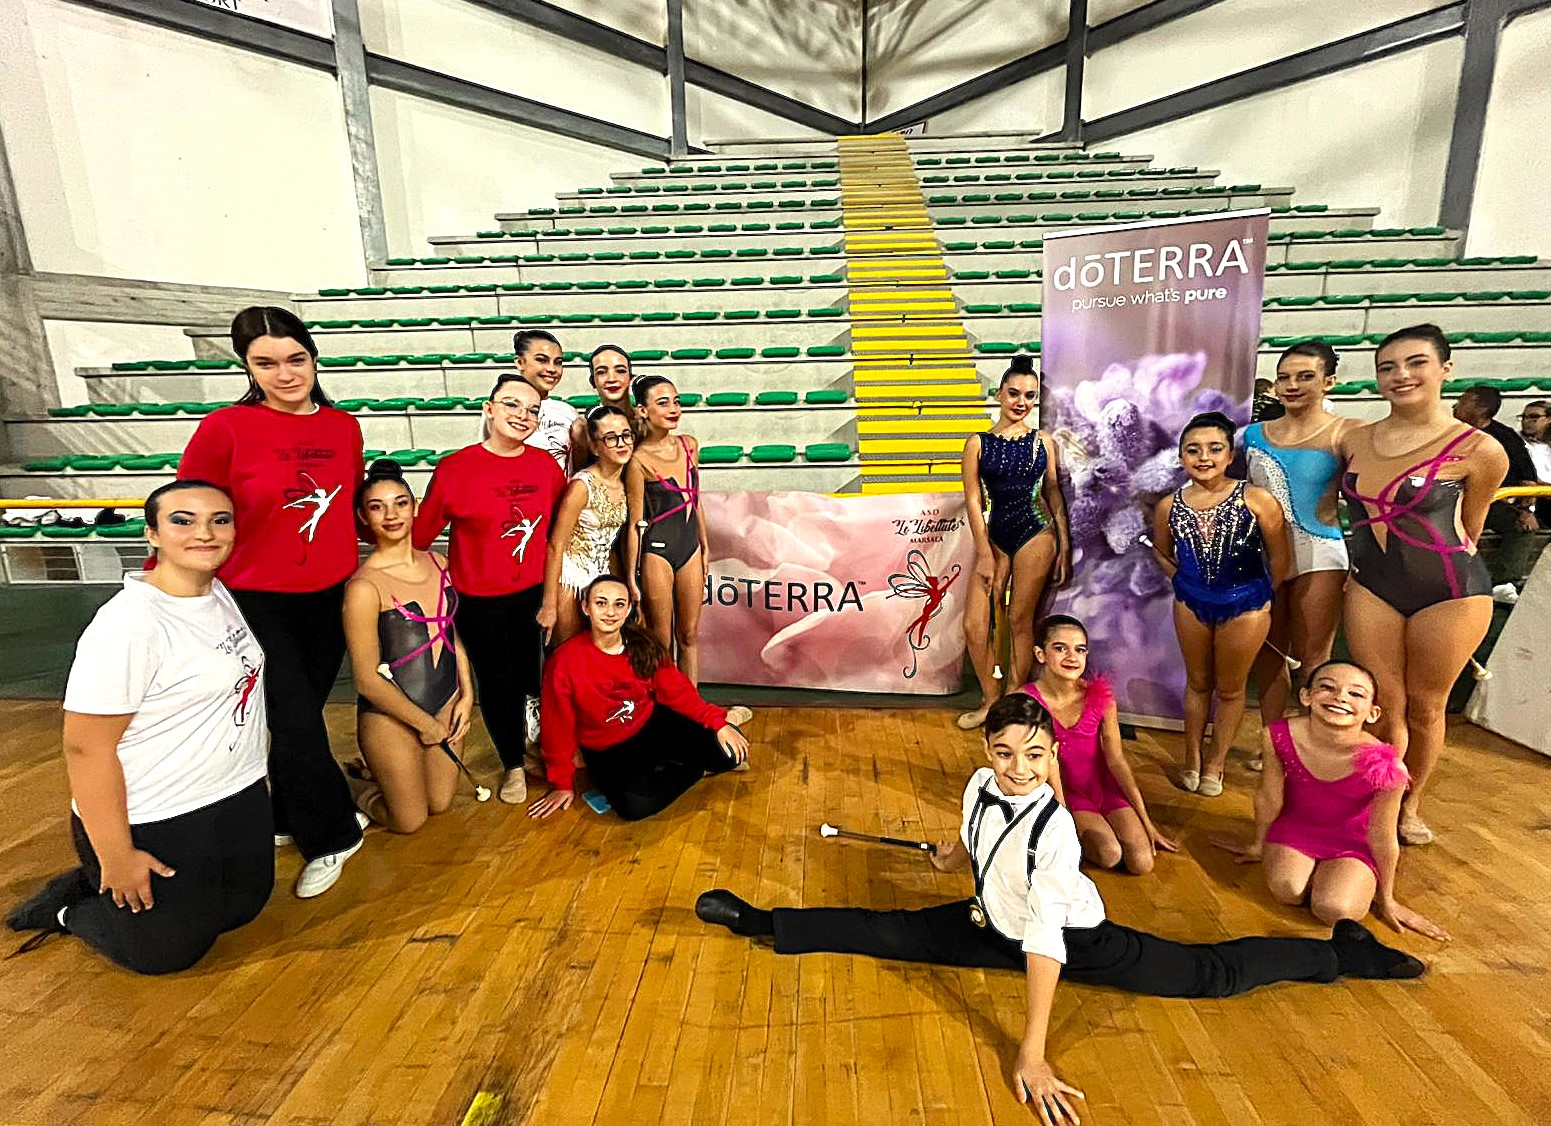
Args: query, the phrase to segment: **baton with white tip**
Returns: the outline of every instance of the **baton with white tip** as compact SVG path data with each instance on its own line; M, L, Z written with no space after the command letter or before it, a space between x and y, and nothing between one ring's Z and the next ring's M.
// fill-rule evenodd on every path
M841 829L825 822L818 828L822 837L840 837L873 843L877 843L917 850L933 855L937 854L937 845L924 841L916 841L858 833Z

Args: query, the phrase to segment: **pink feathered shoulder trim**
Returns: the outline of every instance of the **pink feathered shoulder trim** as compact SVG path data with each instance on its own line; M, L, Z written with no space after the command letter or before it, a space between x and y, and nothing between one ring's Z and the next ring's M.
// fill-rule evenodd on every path
M1369 784L1379 790L1403 788L1409 783L1410 776L1395 747L1389 744L1375 743L1359 748L1353 757L1354 770Z
M1084 708L1076 725L1070 731L1087 737L1097 733L1101 725L1106 709L1115 698L1108 679L1101 675L1095 675L1088 681Z

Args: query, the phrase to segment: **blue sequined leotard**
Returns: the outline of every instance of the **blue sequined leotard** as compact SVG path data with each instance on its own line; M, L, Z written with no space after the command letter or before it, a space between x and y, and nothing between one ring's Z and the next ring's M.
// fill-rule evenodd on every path
M1205 626L1213 626L1270 604L1273 595L1264 541L1256 518L1243 498L1248 483L1240 480L1227 498L1207 510L1196 510L1185 504L1182 488L1174 494L1169 519L1177 566L1173 584L1175 594Z
M980 435L979 475L989 507L988 534L994 546L1010 557L1049 525L1038 504L1048 461L1045 448L1036 431L1030 430L1019 438L1009 439L988 432Z

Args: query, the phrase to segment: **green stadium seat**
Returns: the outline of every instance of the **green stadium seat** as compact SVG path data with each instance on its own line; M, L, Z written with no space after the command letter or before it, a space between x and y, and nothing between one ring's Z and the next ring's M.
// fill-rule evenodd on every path
M177 466L180 454L158 453L143 455L120 455L117 460L118 467L128 471L143 472L160 472Z
M745 360L755 358L755 348L742 346L732 346L717 349L715 353L716 359L727 360Z
M0 539L20 539L36 537L40 529L35 525L12 525L0 524Z
M796 391L771 390L759 392L754 399L755 406L764 406L783 407L796 405L800 399Z
M743 457L743 447L736 445L713 445L700 447L700 461L702 465L721 465L737 463Z
M818 389L806 392L803 397L805 403L811 405L842 405L848 402L850 398L848 392L840 389Z
M694 392L681 392L679 396L681 406L688 408L694 407L700 404L702 397L700 393Z
M798 358L801 353L801 348L794 346L768 346L760 350L759 354L761 358L780 359L789 359Z
M734 407L743 407L749 404L750 397L747 392L735 391L714 392L706 396L706 406L727 408Z
M43 527L41 531L44 537L62 539L85 539L92 535L94 529L90 527L78 528L54 525Z
M22 467L25 472L50 473L62 472L70 468L70 457L66 455L59 455L31 460L25 463Z
M822 345L810 347L806 351L806 355L812 358L828 358L845 356L847 349L841 345Z
M118 467L119 459L117 455L110 456L96 455L67 455L67 467L72 470L86 472L99 472L111 470Z
M803 454L805 461L820 463L828 463L849 461L853 455L851 448L845 443L832 442L808 444L804 449Z
M794 445L784 444L761 444L753 447L749 455L751 461L763 464L778 464L789 463L795 460L797 455L797 450Z
M399 463L402 467L407 468L418 466L427 457L436 452L430 449L416 448L407 448L388 452L385 456L390 459Z

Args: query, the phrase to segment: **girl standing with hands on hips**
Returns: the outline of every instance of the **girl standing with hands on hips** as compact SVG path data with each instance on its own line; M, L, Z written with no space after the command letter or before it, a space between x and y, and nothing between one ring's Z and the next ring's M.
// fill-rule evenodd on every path
M968 650L983 695L980 707L957 718L959 728L979 727L991 703L1001 695L994 638L995 613L1011 583L1009 620L1010 654L1005 683L1018 686L1028 681L1033 662L1035 614L1049 584L1059 588L1069 577L1070 553L1066 508L1059 480L1059 457L1055 443L1029 424L1039 404L1040 383L1030 356L1016 356L1003 376L996 396L1001 409L997 424L985 434L971 436L964 445L961 473L976 556L972 595L965 604L964 625Z
M639 376L632 389L641 421L635 452L624 474L629 528L625 537L624 562L633 601L642 607L647 627L669 653L676 651L678 669L693 683L698 683L698 631L709 541L699 491L698 444L693 438L675 434L684 410L674 384L662 375ZM643 535L635 532L642 520L648 525Z
M157 557L153 570L125 575L123 589L99 609L79 641L65 693L63 743L72 799L71 835L82 866L54 879L6 916L10 929L42 932L22 947L27 950L52 933L74 934L101 955L135 973L160 974L187 969L202 958L221 934L253 920L270 897L274 876L273 825L265 779L265 657L232 597L215 575L231 555L236 531L232 503L226 493L203 481L180 480L159 487L143 502L148 538Z
M582 593L595 578L612 572L611 559L627 514L623 472L634 452L634 436L628 416L613 406L602 405L592 408L585 417L594 462L573 477L560 501L548 552L543 603L538 618L547 640L559 645L587 627L578 603Z
M351 781L356 805L375 821L398 833L411 833L450 806L458 776L457 767L438 745L459 746L469 729L474 699L469 663L453 624L458 600L444 559L435 553L415 550L410 539L417 504L397 462L382 458L373 463L355 495L355 512L374 549L347 587L344 612L346 635L357 692L357 738L371 778Z
M1101 676L1087 676L1089 651L1088 633L1082 622L1068 615L1050 615L1040 622L1034 640L1039 676L1022 690L1040 703L1050 715L1059 752L1050 779L1056 797L1074 816L1084 858L1101 868L1114 868L1122 863L1130 873L1141 875L1152 871L1157 851L1177 852L1178 846L1159 832L1151 820L1122 747L1116 702L1108 682Z
M1279 359L1273 390L1286 413L1270 421L1253 423L1245 429L1243 439L1249 481L1274 495L1283 509L1291 550L1291 570L1276 594L1267 644L1260 651L1253 670L1263 724L1268 725L1284 716L1297 676L1290 677L1289 657L1307 671L1328 660L1340 618L1349 557L1336 512L1340 439L1355 420L1333 415L1325 409L1326 395L1334 385L1338 359L1333 349L1322 341L1311 340L1289 347Z
M1180 435L1180 463L1191 481L1161 502L1154 514L1154 548L1172 579L1176 599L1173 616L1187 675L1184 713L1185 763L1179 778L1184 789L1209 797L1221 795L1223 771L1244 709L1249 671L1268 635L1274 590L1290 567L1290 549L1280 505L1266 490L1225 476L1233 455L1234 423L1218 411L1192 417ZM1209 711L1213 722L1211 746L1203 759L1203 739Z
M449 557L452 586L458 593L455 625L480 688L480 708L505 771L498 797L512 805L525 800L526 697L539 695L542 640L537 618L543 599L545 564L553 514L566 482L553 457L526 443L539 424L541 402L538 392L516 373L501 374L483 408L488 437L443 458L437 465L413 524L413 544L425 552L450 523Z
M1394 746L1371 741L1363 728L1381 717L1373 677L1367 670L1351 662L1329 661L1314 669L1299 697L1308 714L1275 720L1269 728L1274 755L1267 758L1255 805L1255 835L1249 842L1214 837L1214 843L1238 856L1241 863L1262 862L1270 891L1278 901L1291 905L1309 904L1315 916L1328 925L1342 919L1361 920L1376 903L1378 916L1397 931L1409 929L1438 940L1448 940L1447 932L1395 900L1395 881L1399 852L1397 822L1408 775Z
M1486 633L1492 617L1491 578L1476 548L1492 498L1508 471L1508 455L1493 437L1453 418L1440 393L1453 368L1448 341L1437 326L1421 325L1396 331L1380 344L1375 357L1378 391L1390 406L1388 416L1344 434L1340 451L1346 466L1341 486L1350 510L1352 579L1345 601L1345 633L1354 658L1373 671L1383 715L1378 729L1385 740L1399 748L1411 774L1410 790L1402 805L1398 829L1403 844L1429 844L1434 835L1420 816L1421 802L1445 743L1445 705L1451 688Z
M303 323L291 312L277 307L251 307L240 312L232 322L231 342L249 377L249 389L236 404L205 416L181 457L179 473L213 483L231 497L241 535L220 573L269 662L265 688L270 729L269 774L276 832L293 839L306 862L295 886L298 897L321 895L338 880L344 862L362 846L362 833L345 779L331 752L322 710L339 672L345 649L342 613L345 584L357 567L358 547L349 498L364 472L361 430L354 416L333 407L317 380L317 347Z
M596 785L623 820L636 821L660 812L707 775L728 772L746 765L749 744L726 711L704 701L684 674L672 665L665 646L633 620L635 607L625 583L606 574L590 583L582 598L589 629L560 646L547 662L544 680L544 754L553 791L529 807L530 816L543 818L572 805L577 752Z

